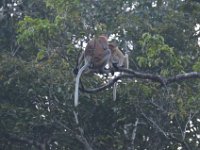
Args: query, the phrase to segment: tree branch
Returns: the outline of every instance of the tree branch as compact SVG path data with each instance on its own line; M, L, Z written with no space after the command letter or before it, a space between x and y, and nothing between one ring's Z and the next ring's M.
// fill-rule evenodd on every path
M189 72L191 73L180 74L173 77L169 77L167 80L166 84L169 84L174 82L183 81L189 79L194 79L199 78L200 80L200 73L198 72Z
M128 73L126 74L132 75L132 79L133 77L135 78L144 79L148 79L154 82L157 82L163 85L167 84L166 83L166 79L163 77L159 75L150 74L148 73L144 73L136 71L130 69L122 68L118 68L118 71L121 72Z
M82 143L85 147L86 150L93 150L92 146L91 145L88 141L84 135L84 129L80 126L78 118L78 113L74 111L74 113L73 111L74 115L75 121L78 127L79 133L80 131L80 136Z
M168 137L173 140L177 142L182 144L183 147L187 150L191 150L191 149L187 143L185 141L181 140L180 140L172 134L168 134L170 135Z
M74 113L75 121L78 127L78 129L80 133L81 134L79 134L75 132L71 129L65 125L65 124L60 121L56 119L54 120L56 124L57 124L65 129L71 137L75 137L75 139L79 141L79 142L83 144L86 150L93 150L92 146L90 144L84 135L84 131L83 128L80 127L78 117L78 115L75 111Z
M153 124L153 125L158 131L164 135L164 137L168 138L168 136L167 132L164 131L154 120L148 117L147 116L147 115L142 112L141 115L148 121L152 124Z
M191 149L187 143L184 139L181 139L181 140L176 137L171 133L165 131L152 119L148 117L147 116L145 113L141 112L141 115L155 127L159 132L163 134L166 139L170 139L182 144L183 147L187 150L191 150Z
M150 81L155 82L161 84L161 86L165 86L172 83L186 80L191 79L195 79L199 78L200 80L200 73L198 72L192 72L188 73L180 74L170 77L166 78L159 75L157 75L146 73L136 71L129 69L122 68L118 68L117 71L122 72L127 74L122 74L109 81L108 83L102 86L97 88L89 89L82 87L81 86L80 90L87 93L95 93L106 89L113 85L114 83L123 78L132 78L145 79L152 80Z
M134 128L132 133L131 142L131 150L134 150L135 149L134 140L135 142L136 133L139 121L139 120L137 117L134 125Z
M106 89L107 88L112 87L110 86L114 85L114 83L123 78L130 78L134 77L131 75L126 74L118 76L111 80L106 84L102 85L101 87L95 88L90 89L88 88L83 87L83 84L82 87L78 88L83 92L90 93L94 93L99 92Z

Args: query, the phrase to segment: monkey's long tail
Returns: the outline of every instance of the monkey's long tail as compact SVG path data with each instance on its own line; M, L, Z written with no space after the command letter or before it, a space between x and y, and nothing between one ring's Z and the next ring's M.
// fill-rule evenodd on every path
M125 68L128 69L129 67L129 58L128 54L125 54L124 59L125 57L125 64L126 64Z
M117 82L115 82L113 86L113 101L116 101L116 92L117 86Z
M75 83L76 81L75 86L74 100L74 105L75 107L78 106L78 97L79 93L78 95L79 86L80 78L82 73L88 66L88 64L85 64L79 71L76 77L76 79Z

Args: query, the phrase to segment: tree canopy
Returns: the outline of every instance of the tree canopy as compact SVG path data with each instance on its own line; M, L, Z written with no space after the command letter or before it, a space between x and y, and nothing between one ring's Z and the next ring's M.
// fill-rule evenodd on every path
M195 0L74 0L2 0L0 4L0 132L0 149L5 150L69 150L77 150L81 149L92 150L165 150L196 150L200 145L200 48L200 2ZM130 69L119 68L118 72L124 73L113 78L97 75L81 76L83 86L79 95L80 104L75 108L73 104L75 84L73 70L76 64L77 58L89 40L101 34L109 35L109 41L114 41L122 51L129 54ZM112 90L114 82L117 82L117 99L113 102Z

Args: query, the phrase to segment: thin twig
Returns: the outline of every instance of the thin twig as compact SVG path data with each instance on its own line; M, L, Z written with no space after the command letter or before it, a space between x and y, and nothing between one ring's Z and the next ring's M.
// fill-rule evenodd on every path
M131 142L131 150L134 150L134 146L135 148L134 143L136 135L136 133L138 125L139 119L137 117L134 125L134 128L132 133Z
M166 132L162 129L158 126L160 125L157 125L157 124L154 120L147 117L146 114L142 113L144 112L141 113L143 117L152 123L167 139L168 137L167 132Z

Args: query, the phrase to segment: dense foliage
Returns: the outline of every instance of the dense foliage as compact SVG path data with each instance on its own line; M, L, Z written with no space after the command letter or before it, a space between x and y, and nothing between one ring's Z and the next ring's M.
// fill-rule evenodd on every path
M110 34L110 39L115 41L122 50L129 53L130 68L135 71L157 75L167 78L190 72L200 72L200 46L198 42L200 35L200 2L195 0L76 0L2 0L0 4L0 130L0 150L33 150L37 149L44 150L52 149L75 150L83 149L92 150L159 150L163 149L176 150L196 150L200 145L200 78L192 78L175 81L170 84L164 85L149 79L134 78L125 78L118 82L116 102L112 100L112 87L93 93L80 92L80 105L75 109L73 105L74 87L74 80L73 69L76 64L77 57L87 41L93 37L102 34ZM98 75L81 77L85 88L96 88L107 82L107 78L100 78Z

